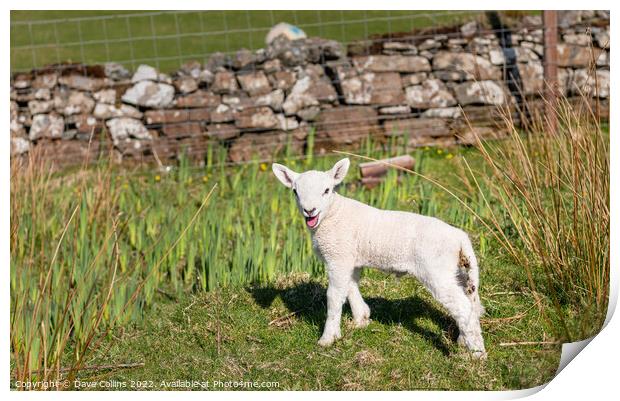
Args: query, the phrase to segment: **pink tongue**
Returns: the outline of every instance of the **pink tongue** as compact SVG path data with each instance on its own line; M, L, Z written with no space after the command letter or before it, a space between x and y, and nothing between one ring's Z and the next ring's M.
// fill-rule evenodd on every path
M308 226L308 227L312 228L315 227L318 222L318 215L315 216L307 219L306 218L306 222Z

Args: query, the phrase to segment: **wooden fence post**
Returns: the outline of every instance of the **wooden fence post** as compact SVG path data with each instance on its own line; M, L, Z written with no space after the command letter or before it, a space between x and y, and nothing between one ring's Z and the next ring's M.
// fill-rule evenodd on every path
M558 87L558 53L557 48L558 38L557 11L544 10L543 13L544 53L543 65L544 67L544 87L545 109L545 118L550 132L556 134L558 122L556 109L557 107Z

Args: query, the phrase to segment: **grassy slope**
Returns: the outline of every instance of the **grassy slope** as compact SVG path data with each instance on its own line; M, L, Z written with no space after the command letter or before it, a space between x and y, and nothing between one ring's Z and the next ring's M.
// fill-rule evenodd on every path
M188 293L179 299L169 299L162 294L140 324L118 330L87 364L111 364L145 361L145 368L80 375L82 379L152 380L156 389L162 380L241 380L278 381L281 389L497 389L532 387L547 381L553 376L559 360L559 348L535 346L500 346L501 342L550 340L549 332L527 288L523 271L509 262L491 242L481 254L481 294L487 310L483 330L489 353L488 361L481 363L470 360L467 353L457 347L453 341L456 331L454 323L424 289L411 278L398 279L369 270L362 282L362 292L372 310L372 323L364 330L352 330L350 314L346 311L343 324L343 339L330 349L322 349L316 345L325 316L325 279L313 279L303 273L279 278L275 284L221 289L208 293ZM457 162L438 155L426 158L424 173L450 180ZM455 201L445 197L436 207L440 216ZM475 164L475 156L471 150L456 150L462 155ZM301 221L293 222L302 231Z
M150 15L154 12L136 11L11 11L11 71L19 71L63 61L82 61L88 63L100 63L108 61L118 61L133 69L140 63L153 64L165 71L175 70L185 61L204 58L215 51L232 52L244 48L256 49L264 46L264 37L272 25L284 21L299 25L310 36L319 36L345 42L366 37L371 34L408 31L414 28L434 26L449 22L455 23L477 12L418 11L360 11L211 11ZM111 18L79 21L75 18L90 18L104 15ZM19 24L33 21L38 23L30 24ZM31 50L32 45L41 47ZM177 33L185 36L175 37Z

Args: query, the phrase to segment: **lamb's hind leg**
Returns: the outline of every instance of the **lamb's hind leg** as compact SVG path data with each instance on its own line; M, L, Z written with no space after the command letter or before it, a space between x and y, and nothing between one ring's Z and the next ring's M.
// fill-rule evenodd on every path
M448 311L457 323L460 333L458 342L467 347L474 357L479 358L486 358L486 353L479 321L479 314L474 306L472 300L465 293L462 287L457 284L455 285L443 286L433 290L435 297Z
M370 321L370 309L363 299L359 287L359 283L361 272L361 268L356 268L353 273L351 281L349 285L349 289L347 297L350 306L354 321L355 327L360 328L366 327Z

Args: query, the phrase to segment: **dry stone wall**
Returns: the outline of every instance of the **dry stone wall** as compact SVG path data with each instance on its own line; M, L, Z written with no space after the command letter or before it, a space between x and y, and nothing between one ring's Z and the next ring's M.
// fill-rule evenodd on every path
M449 145L471 141L472 130L488 135L497 134L498 106L506 106L515 110L525 98L535 102L543 89L543 33L541 17L527 16L515 22L508 35L500 35L476 20L440 34L416 35L412 33L359 41L344 47L339 42L318 38L289 41L279 36L268 48L255 51L241 50L232 55L214 54L204 63L189 62L172 74L165 74L148 65L141 65L132 74L119 64L109 63L102 66L56 65L28 73L15 73L11 79L11 154L16 157L37 149L60 163L80 163L87 155L92 159L111 152L117 160L148 160L168 163L184 152L196 160L203 160L210 144L225 143L231 162L241 162L254 158L265 159L287 147L294 152L303 152L310 129L315 131L315 149L322 151L354 144L369 134L381 139L404 135L412 146L432 144ZM609 96L609 12L572 11L561 13L558 58L560 89L565 96L585 95L606 100ZM511 70L516 83L505 80ZM465 124L466 118L475 125Z

